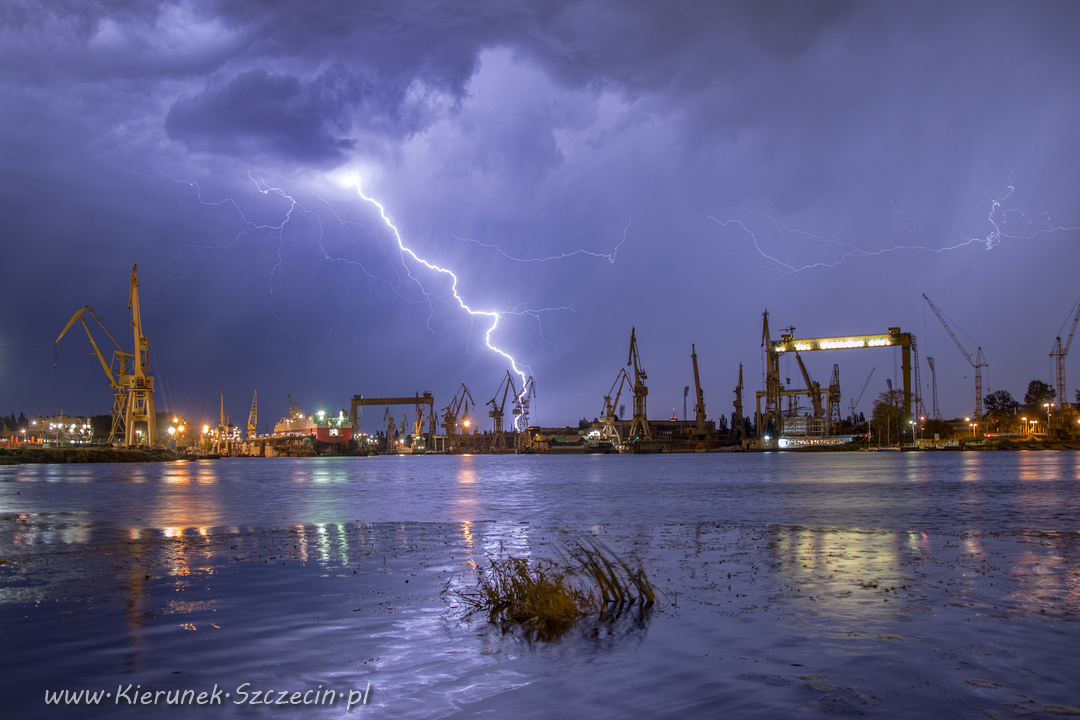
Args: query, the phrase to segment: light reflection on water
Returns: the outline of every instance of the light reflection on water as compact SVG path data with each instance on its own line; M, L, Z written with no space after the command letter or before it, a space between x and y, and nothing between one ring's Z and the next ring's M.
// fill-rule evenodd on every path
M560 520L572 522L683 522L736 519L747 522L948 531L1070 530L1074 525L1068 509L1080 501L1080 455L1067 452L840 453L805 456L778 454L547 457L521 456L230 459L182 463L0 466L0 512L75 512L88 521L130 528L254 526L280 527L298 523L511 520L517 522Z
M629 711L644 686L657 714L669 713L691 698L784 698L782 706L758 699L741 716L776 717L792 712L801 683L762 696L752 677L794 678L793 663L820 663L848 636L859 640L860 671L880 682L907 662L938 684L940 669L916 636L939 634L933 646L976 647L996 626L962 629L968 620L1022 618L1031 644L1059 657L1066 650L1031 618L1066 620L1080 609L1080 578L1069 550L1080 492L1078 455L1046 452L646 457L442 457L237 460L133 466L14 466L0 469L0 541L21 552L86 554L86 562L51 566L52 582L0 588L0 605L41 601L84 582L89 603L119 603L113 626L75 630L63 620L48 626L56 644L83 643L94 652L72 653L50 671L61 677L116 679L119 672L145 682L197 664L234 677L285 678L297 685L375 677L389 716L432 717L533 685L584 703L608 684L625 692L611 707ZM437 592L451 576L504 555L551 557L561 529L595 534L625 552L635 552L679 604L632 641L531 650L468 626L449 624ZM1034 650L1009 648L1049 678L1053 663L1032 660ZM874 645L904 642L908 656ZM818 647L819 656L795 656L793 648ZM518 715L497 704L492 716ZM44 656L27 667L46 668Z

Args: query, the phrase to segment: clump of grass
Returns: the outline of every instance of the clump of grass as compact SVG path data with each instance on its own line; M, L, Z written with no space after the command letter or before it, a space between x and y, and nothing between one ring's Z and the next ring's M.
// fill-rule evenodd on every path
M613 613L617 614L633 606L644 608L652 606L656 600L654 589L639 561L633 566L593 537L569 542L567 551L576 575L587 580L594 588L591 599L598 607L599 614Z
M452 587L452 580L443 591L444 598L449 596L465 607L466 617L485 612L489 622L506 631L521 629L529 640L548 641L558 639L585 617L593 617L599 620L614 620L630 608L638 608L640 620L656 601L655 591L639 561L632 564L593 538L568 542L561 560L512 557L489 559L488 567L477 568L475 583Z

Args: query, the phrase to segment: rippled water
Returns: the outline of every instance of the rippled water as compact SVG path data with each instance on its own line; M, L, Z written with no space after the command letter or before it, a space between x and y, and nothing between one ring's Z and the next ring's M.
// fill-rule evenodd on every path
M199 708L130 707L111 698L96 708L46 706L46 690L211 690L215 683L232 695L208 715L425 717L676 716L785 717L797 712L864 713L885 717L1056 716L1078 707L1080 564L1077 560L1080 454L1067 452L971 452L542 457L408 457L229 460L130 465L43 465L0 467L0 616L5 632L0 706L28 715L199 714ZM528 645L475 621L462 622L438 596L444 582L504 554L551 556L567 534L595 534L616 551L639 556L667 597L646 623L573 634L559 643ZM373 689L369 705L251 707L234 703L243 682L254 688L294 692Z

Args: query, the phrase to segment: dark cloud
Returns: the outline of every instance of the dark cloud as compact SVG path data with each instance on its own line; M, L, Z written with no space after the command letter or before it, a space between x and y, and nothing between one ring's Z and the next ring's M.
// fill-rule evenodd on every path
M864 332L899 324L917 331L923 352L938 355L943 404L970 406L964 362L920 304L925 291L983 345L992 365L986 387L1017 393L1047 366L1045 352L1070 304L1080 216L1076 213L1080 64L1075 42L1079 14L1072 3L643 2L486 0L86 2L13 0L0 6L0 279L13 298L34 298L29 310L0 314L0 411L100 411L110 396L98 377L75 381L86 348L64 345L54 372L51 341L74 309L89 303L122 329L128 270L139 262L154 357L175 406L195 407L222 383L239 400L255 382L266 397L340 398L356 392L432 390L446 398L464 378L479 396L501 377L505 360L483 347L487 324L458 308L448 278L399 255L394 234L343 179L354 176L383 204L410 248L457 273L462 298L474 308L508 310L493 337L537 372L544 422L592 416L624 356L629 327L637 325L660 413L687 383L689 342L697 342L711 413L726 407L739 362L756 363L762 310L813 334ZM877 359L841 358L844 378L865 377Z
M338 136L345 130L344 113L356 104L355 87L346 81L343 86L321 76L311 83L302 83L297 77L270 73L260 69L242 73L223 86L209 88L197 95L176 100L165 119L165 128L170 137L181 140L195 151L220 152L248 157L267 151L289 158L320 164L330 160L341 160L344 151L352 147L355 141Z

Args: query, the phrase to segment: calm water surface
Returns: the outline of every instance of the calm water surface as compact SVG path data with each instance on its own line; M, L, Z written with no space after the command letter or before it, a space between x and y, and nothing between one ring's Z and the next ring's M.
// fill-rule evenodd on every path
M453 456L295 459L231 459L153 464L0 466L0 513L75 513L81 522L130 528L209 527L274 527L296 523L475 521L479 520L656 523L734 520L751 523L880 528L949 532L1039 530L1076 530L1080 483L1080 452L865 453L543 457Z
M819 713L898 717L1055 717L1079 711L1080 616L1080 452L950 453L945 452L544 457L409 457L224 460L130 465L36 465L0 467L0 620L4 638L0 706L24 717L144 717L158 713L188 717L788 717ZM555 556L560 537L594 535L618 552L639 557L666 597L645 621L583 628L556 643L530 645L476 620L465 621L439 597L444 584L466 582L475 567L505 554ZM222 688L233 695L216 708L133 707L110 698L93 707L47 704L47 693L65 689L115 692L132 684L155 691ZM256 688L284 691L376 689L368 706L291 707L237 705L237 690L245 682Z

